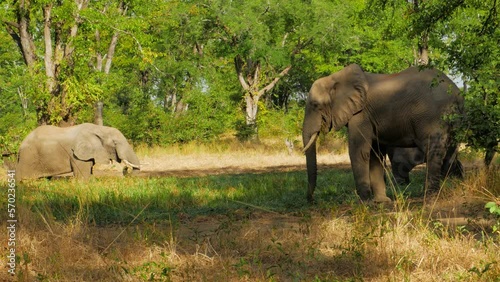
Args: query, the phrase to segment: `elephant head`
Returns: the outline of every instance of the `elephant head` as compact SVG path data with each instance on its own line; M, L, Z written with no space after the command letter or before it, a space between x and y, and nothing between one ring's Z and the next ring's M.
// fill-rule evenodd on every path
M302 133L307 165L309 187L307 197L309 201L313 200L312 196L316 185L317 168L316 161L316 140L320 131L329 132L331 129L338 130L345 126L353 116L364 108L366 103L366 94L368 90L368 83L364 73L359 66L353 64L329 76L321 78L315 81L311 88L307 99Z
M123 162L127 165L135 169L140 169L140 163L138 158L122 133L118 129L105 126L99 126L92 124L82 124L71 150L76 158L83 161L89 161L93 159L96 164L108 164L111 160L119 162Z

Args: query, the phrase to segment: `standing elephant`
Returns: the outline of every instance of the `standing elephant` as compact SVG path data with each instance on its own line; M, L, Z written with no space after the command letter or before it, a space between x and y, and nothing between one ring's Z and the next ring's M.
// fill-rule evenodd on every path
M40 126L30 133L23 141L20 146L16 171L16 176L18 180L33 178L50 177L73 172L75 177L88 178L92 173L92 168L94 164L109 164L111 160L120 162L139 170L140 163L138 158L124 136L118 129L110 127L97 125L88 123L63 128L47 125Z
M384 180L384 170L382 161L386 153L387 146L402 147L417 147L423 152L428 152L427 161L429 188L433 190L439 189L442 165L454 162L456 155L456 145L452 143L451 130L454 124L443 116L463 112L463 100L456 85L443 73L434 69L409 68L397 74L380 74L366 73L357 65L353 64L329 76L318 79L313 83L307 99L302 133L308 173L308 188L307 199L312 202L317 179L316 140L320 131L328 132L332 129L337 130L347 125L349 154L357 192L361 200L368 200L373 194L373 200L377 202L391 201L386 195L386 188Z
M407 185L410 183L409 172L416 166L426 162L425 155L418 147L408 148L393 147L389 146L387 148L387 154L391 163L392 174L397 184L402 185ZM461 178L463 178L463 167L460 161L457 158L449 167L447 163L443 163L441 172L442 177L451 176Z

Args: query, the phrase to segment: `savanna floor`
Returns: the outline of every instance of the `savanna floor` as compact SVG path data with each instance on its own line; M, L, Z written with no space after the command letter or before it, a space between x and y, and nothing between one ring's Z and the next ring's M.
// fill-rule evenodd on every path
M305 158L299 152L252 150L239 150L212 152L191 150L140 149L139 153L143 168L139 174L125 177L108 176L83 183L73 179L41 180L18 184L16 194L16 276L9 275L6 257L9 253L7 232L1 232L2 253L0 281L500 281L499 219L483 208L486 202L500 199L500 174L497 166L489 169L480 168L480 161L468 159L466 180L447 180L439 195L427 195L418 188L424 183L425 167L421 167L411 175L415 183L407 187L388 186L394 203L386 205L360 204L353 192L354 186L347 154L322 153L319 157L320 169L316 197L317 203L311 206L304 200L306 187ZM2 229L6 230L8 217L6 209L1 210ZM1 185L7 186L6 172L2 171ZM0 204L7 207L8 201L5 195Z

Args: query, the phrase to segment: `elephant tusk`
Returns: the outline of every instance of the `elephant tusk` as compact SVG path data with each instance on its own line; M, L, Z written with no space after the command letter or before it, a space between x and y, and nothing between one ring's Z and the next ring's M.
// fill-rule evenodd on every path
M311 137L308 143L307 144L304 148L302 152L304 153L311 147L314 142L316 142L316 139L318 135L318 132L315 132Z
M126 160L123 160L123 161L125 164L126 165L133 168L138 169L140 169L140 165L135 165Z

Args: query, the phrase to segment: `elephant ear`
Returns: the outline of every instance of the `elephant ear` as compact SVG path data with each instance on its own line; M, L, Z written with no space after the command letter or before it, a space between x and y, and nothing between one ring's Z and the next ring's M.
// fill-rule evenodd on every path
M363 110L366 104L366 97L368 89L368 82L362 69L358 65L354 64L346 67L338 73L338 77L335 78L335 82L340 82L332 87L333 104L332 113L333 126L335 130L339 130L349 122L353 115Z
M109 157L105 150L99 137L95 134L91 132L81 132L77 137L75 143L73 147L73 153L76 158L80 160L87 161L93 159L95 163L100 163L105 164L109 163Z
M74 145L72 149L73 149L73 153L76 158L80 160L87 161L93 159L95 154L95 151L91 142L84 140L78 140Z

